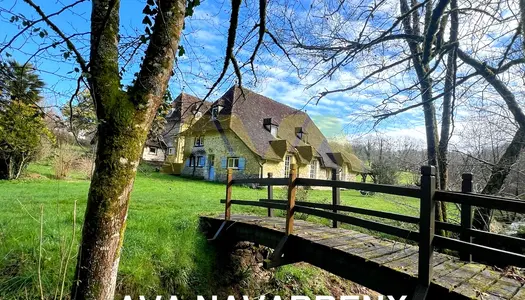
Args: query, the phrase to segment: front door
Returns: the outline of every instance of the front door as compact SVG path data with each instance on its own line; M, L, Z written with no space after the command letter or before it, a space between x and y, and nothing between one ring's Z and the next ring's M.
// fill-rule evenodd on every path
M207 158L208 164L208 180L210 181L214 181L215 179L214 161L214 155L208 155L208 160Z

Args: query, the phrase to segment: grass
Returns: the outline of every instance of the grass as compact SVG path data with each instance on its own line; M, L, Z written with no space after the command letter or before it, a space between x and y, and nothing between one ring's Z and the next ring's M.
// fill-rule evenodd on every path
M220 276L215 269L215 252L198 230L198 215L222 213L225 207L218 202L224 197L225 185L191 180L143 170L138 173L132 195L118 278L117 293L151 295L176 293L185 295L210 294L218 284L216 278ZM74 173L66 180L55 180L50 166L34 164L27 169L30 176L20 180L0 183L0 204L2 211L0 218L0 299L31 298L40 294L38 276L40 229L40 212L43 208L43 233L41 267L43 294L48 299L60 295L62 278L67 278L63 294L68 295L76 261L77 248L80 236L89 183L83 175ZM357 191L341 191L342 204L410 215L418 215L418 200L385 195L363 196ZM310 269L300 271L292 266L280 268L276 274L276 280L285 281L291 278L307 281L306 277L313 278ZM233 199L257 199L266 197L266 190L235 187L233 191ZM311 190L306 192L308 201L331 202L331 191ZM264 214L266 209L237 205L232 208L232 213L255 214ZM308 216L309 220L329 225L331 221ZM74 239L72 230L73 226L75 202L77 206ZM286 190L276 190L275 195L284 199ZM73 255L67 256L71 246Z
M406 171L402 171L404 172L399 172L398 177L399 184L404 185L414 185L419 178L419 176L421 175Z

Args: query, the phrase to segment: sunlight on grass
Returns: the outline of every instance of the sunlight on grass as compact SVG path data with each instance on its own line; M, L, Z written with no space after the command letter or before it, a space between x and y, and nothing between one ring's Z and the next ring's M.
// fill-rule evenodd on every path
M193 295L199 292L206 295L214 284L214 272L215 252L198 229L198 215L203 214L220 214L224 209L219 200L224 198L225 184L209 183L145 171L138 173L131 199L128 220L117 285L118 292L129 294L170 294L175 291L179 294ZM51 298L60 293L61 279L67 262L65 294L68 294L76 262L77 247L79 242L89 183L86 179L73 173L68 180L54 180L51 166L32 164L28 170L29 178L8 182L0 182L0 203L3 212L0 217L0 295L7 295L11 298L24 298L28 295L38 295L37 262L38 264L40 205L44 208L43 240L42 249L42 284L45 296ZM341 195L341 204L417 216L419 211L419 200L379 194L372 196L363 196L358 191L342 190ZM301 271L290 266L278 269L275 280L311 280L318 275L308 273L308 268L301 267ZM233 199L257 200L266 197L266 189L252 189L245 187L234 187ZM308 190L307 201L331 203L331 190ZM265 214L267 209L247 206L234 205L231 212L235 214ZM77 214L73 256L66 260L72 238L73 206L77 202ZM331 221L309 216L307 220L330 225ZM275 189L276 198L286 199L286 190ZM312 290L322 291L322 286Z
M163 174L139 172L132 195L119 273L117 289L126 293L159 294L206 292L213 284L212 279L215 256L205 238L198 230L198 215L202 213L215 214L223 212L224 207L219 202L224 193L224 185L190 180ZM66 254L71 242L74 204L77 200L76 238L74 242L75 256L79 241L89 185L89 181L73 174L66 180L54 180L51 166L32 164L27 171L30 176L20 180L0 183L0 204L3 208L0 221L0 297L7 294L11 298L24 298L28 295L39 295L37 272L40 219L40 205L44 207L42 275L42 283L46 297L53 298L59 291L66 259ZM265 191L240 188L238 196L259 198L264 196ZM69 293L70 283L76 262L76 256L70 258L67 270L66 294ZM245 207L237 212L249 213L262 213L264 209Z

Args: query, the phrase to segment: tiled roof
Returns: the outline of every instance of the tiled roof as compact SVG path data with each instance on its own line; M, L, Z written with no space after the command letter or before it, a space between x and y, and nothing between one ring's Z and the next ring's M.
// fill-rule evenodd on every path
M197 112L203 113L209 109L211 103L203 100L199 98L185 93L181 93L172 103L173 112L166 118L169 121L182 121L183 124L191 120L195 116Z
M330 168L335 168L339 166L328 154L334 152L325 137L306 113L283 104L244 88L234 86L210 106L221 106L220 112L216 120L212 120L212 109L208 110L202 118L194 124L190 130L194 132L201 132L209 130L222 131L230 129L246 144L249 149L264 159L273 160L281 160L286 146L286 150L297 154L301 162L308 163L313 156L319 158L324 166ZM276 139L264 126L262 121L271 117L271 123L279 125ZM306 133L306 138L302 140L298 138L295 131L299 126Z
M154 139L149 139L145 141L145 146L151 147L164 148L166 147L164 142Z
M180 93L171 104L172 110L166 117L166 123L164 127L164 131L161 138L165 141L164 146L170 147L172 146L175 135L179 133L179 123L191 123L198 112L202 114L210 108L211 103L194 96L184 93ZM145 142L147 146L151 146L162 147L163 145L154 140L149 139Z

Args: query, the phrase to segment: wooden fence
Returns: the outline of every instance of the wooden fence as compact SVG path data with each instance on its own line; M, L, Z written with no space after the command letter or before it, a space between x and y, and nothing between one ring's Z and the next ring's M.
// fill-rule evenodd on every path
M268 178L242 179L234 179L232 169L228 169L227 176L226 199L220 201L225 204L225 219L230 220L232 204L264 207L268 209L268 216L273 216L273 209L286 210L286 220L285 235L293 234L294 214L298 212L333 220L332 226L337 227L341 222L384 233L419 243L419 255L418 278L421 285L428 286L432 278L433 255L435 248L454 250L459 254L460 259L470 262L473 256L495 263L525 267L525 257L522 253L525 248L525 239L482 231L472 228L473 207L480 207L520 213L525 213L525 202L513 199L472 193L472 174L462 174L462 192L436 191L435 167L423 166L421 170L421 188L339 181L335 169L332 175L332 180L322 180L297 177L297 167L293 164L288 178L273 178L272 174L268 174ZM376 192L420 199L420 213L418 217L341 205L340 200L340 192L341 188L365 191ZM332 188L332 204L296 201L296 191L299 186L319 186ZM268 198L255 201L232 199L232 186L246 184L257 184L268 187ZM435 201L449 202L458 204L461 210L461 220L459 225L450 223L435 221ZM419 231L410 230L371 220L340 213L347 212L419 225ZM476 240L488 240L521 249L520 253L503 250L477 243ZM288 186L288 200L273 200L273 186ZM434 234L436 229L457 233L458 239Z

